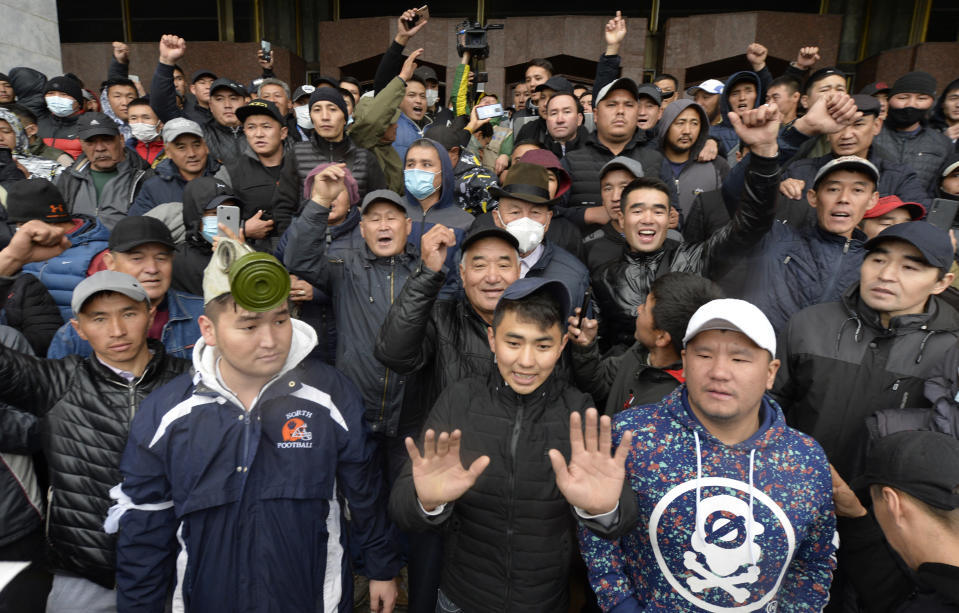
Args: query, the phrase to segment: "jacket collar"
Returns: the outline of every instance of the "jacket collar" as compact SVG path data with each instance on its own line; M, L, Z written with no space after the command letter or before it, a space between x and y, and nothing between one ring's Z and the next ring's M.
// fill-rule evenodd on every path
M138 385L143 382L150 381L160 373L162 363L165 362L166 356L165 348L161 342L153 339L148 339L147 342L148 347L152 354L151 358L141 376L130 383L125 380L108 367L100 362L98 358L95 354L86 358L90 367L101 378L108 381L121 384L125 386L134 385Z

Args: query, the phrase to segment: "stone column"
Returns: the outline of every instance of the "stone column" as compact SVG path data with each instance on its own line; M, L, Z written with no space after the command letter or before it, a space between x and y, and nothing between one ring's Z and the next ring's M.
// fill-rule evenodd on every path
M11 67L26 66L36 69L50 77L62 74L62 69L56 0L0 0L0 57L3 63L0 67L0 71L8 72Z

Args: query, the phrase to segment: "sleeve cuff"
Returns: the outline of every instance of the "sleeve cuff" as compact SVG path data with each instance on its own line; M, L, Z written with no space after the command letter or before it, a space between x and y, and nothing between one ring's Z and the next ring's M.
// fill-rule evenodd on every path
M574 510L577 516L581 519L595 521L606 529L612 526L619 520L619 503L617 502L616 507L609 512L596 515L590 515L582 508L574 506Z

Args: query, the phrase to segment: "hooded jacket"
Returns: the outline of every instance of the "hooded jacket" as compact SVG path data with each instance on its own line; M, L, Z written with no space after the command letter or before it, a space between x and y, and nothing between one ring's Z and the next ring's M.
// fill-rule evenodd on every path
M775 215L775 201L779 183L779 167L775 159L752 156L741 206L730 222L703 242L687 243L667 239L661 248L652 253L634 252L627 247L620 258L597 269L591 276L593 289L602 314L600 333L603 352L616 345L632 346L637 306L645 302L649 289L655 279L669 272L693 272L712 279L722 275L750 252L768 233Z
M310 326L292 319L293 340L282 370L264 386L248 412L217 375L217 353L201 339L193 350L193 374L182 374L151 396L134 419L121 466L123 483L111 491L117 503L111 510L105 528L119 531L117 550L118 609L162 612L175 575L174 601L193 611L321 611L346 613L352 608L347 532L362 551L370 579L390 580L400 571L395 542L386 514L384 485L362 418L363 408L354 385L332 367L305 359L317 341ZM350 525L347 531L343 498L349 507Z
M554 373L534 392L522 396L509 387L496 369L485 376L477 376L453 383L435 403L424 426L439 432L461 429L461 458L466 466L483 454L492 460L473 486L454 502L448 503L440 514L429 518L422 510L416 496L411 464L408 460L390 495L390 514L400 527L410 530L441 528L444 534L443 572L440 587L445 595L465 611L507 613L552 613L568 610L568 586L571 564L576 556L573 511L557 487L547 450L557 448L567 459L570 453L569 417L572 412L583 412L593 401ZM612 539L632 528L636 515L628 488L623 487L618 526L609 530Z
M172 202L183 202L183 190L188 182L174 164L172 159L166 159L155 168L155 174L145 181L139 193L134 200L127 213L129 216L142 215L159 205ZM228 183L220 163L210 153L207 160L207 166L202 176L214 176Z
M102 522L110 504L109 489L120 480L119 464L131 422L142 401L152 391L187 369L189 362L168 357L159 342L148 341L153 355L141 376L129 383L95 358L68 357L62 360L49 360L31 357L0 347L0 400L29 411L42 419L42 448L48 464L50 488L47 494L46 536L52 567L87 579L108 588L114 587L116 538L102 531Z
M338 256L329 256L326 251L327 223L330 209L310 202L292 226L285 252L284 263L289 271L306 280L332 298L333 311L336 315L336 365L361 391L366 409L365 420L372 430L394 438L397 434L408 377L392 371L377 360L373 354L378 333L393 304L410 275L419 265L419 250L407 242L402 253L387 257L376 256L363 241L362 246L342 251Z
M732 74L725 84L720 100L720 108L722 119L720 123L710 127L708 135L718 141L719 147L719 156L726 157L739 143L739 138L729 119L728 114L732 110L729 101L732 86L739 82L749 82L755 84L757 96L752 108L756 108L764 103L765 95L763 86L759 75L751 71L742 71Z
M370 150L376 158L384 173L387 183L387 188L401 195L404 193L403 169L403 161L390 143L383 140L383 136L392 123L393 117L405 93L405 83L401 77L394 77L385 88L379 90L373 98L361 96L354 109L354 122L347 127L347 132L356 145Z
M912 168L916 173L921 186L928 192L933 192L938 184L936 170L942 166L944 160L955 151L955 145L939 130L931 128L923 122L916 133L903 132L894 129L886 122L873 142L873 146L883 148L896 163Z
M205 209L206 203L194 199L184 200L182 215L186 237L184 241L176 246L171 287L176 290L199 296L204 296L202 283L204 272L213 254L212 244L202 235L202 220Z
M880 197L891 195L899 196L903 202L917 202L923 205L927 211L931 210L932 201L928 187L920 182L915 172L909 166L895 162L879 148L874 146L869 149L867 157L877 168L879 172L878 190ZM805 191L812 188L816 174L821 167L837 157L833 152L821 157L798 159L784 168L783 179L793 178L805 181L803 201L805 199Z
M448 153L441 143L427 139L435 148L440 159L442 182L440 188L440 200L424 211L419 201L408 191L405 196L405 204L407 213L412 221L412 230L408 238L408 242L419 247L422 235L435 225L441 224L455 231L458 244L474 220L473 216L459 207L455 185L455 177ZM450 248L446 263L452 270L452 258L454 250Z
M936 180L932 188L931 192L935 198L942 198L952 200L959 200L959 195L946 193L941 186L943 174L948 167L953 164L959 162L959 152L955 152L947 156L936 172ZM959 220L955 220L953 227L959 226Z
M58 306L65 322L69 321L73 314L71 303L73 291L77 284L86 278L91 263L96 256L108 248L109 229L98 220L88 216L80 214L71 217L82 222L80 226L66 235L72 246L57 256L41 262L30 263L23 266L22 271L35 275L44 284Z
M815 438L824 448L831 462L846 480L855 479L863 470L860 443L865 434L864 419L879 409L930 406L923 394L924 385L932 370L959 338L959 314L936 296L930 296L925 313L892 317L888 330L881 325L878 313L866 305L860 296L860 287L857 282L843 294L841 301L821 304L805 309L792 317L779 344L781 363L773 393L781 403L791 425Z
M77 121L82 111L68 117L60 118L51 114L45 103L46 76L38 71L30 68L16 67L9 72L10 82L17 95L17 102L29 108L38 119L38 136L49 146L62 150L75 159L79 157L82 152L77 130ZM78 101L82 108L83 100Z
M455 179L455 188L457 192L457 201L460 208L474 216L484 213L492 209L496 202L487 189L497 184L497 178L493 171L477 163L476 157L462 149L458 163L453 170Z
M729 167L723 156L709 162L697 162L697 156L710 137L707 127L709 123L708 116L703 108L691 100L681 99L668 105L656 127L658 148L662 151L666 150L669 130L681 112L690 107L695 109L699 117L700 126L699 133L689 153L689 158L677 173L675 167L664 154L661 174L671 177L679 197L678 207L682 216L688 214L695 198L698 194L721 188L723 180L729 171Z
M4 108L0 108L0 119L8 123L15 134L16 144L12 153L14 159L30 172L33 177L46 179L52 181L58 178L64 169L58 162L45 158L30 153L29 138L18 117L12 112Z
M959 89L959 78L952 80L943 90L941 94L937 100L932 112L929 123L930 126L944 133L948 129L949 125L944 112L944 105L948 94L953 93ZM955 150L959 152L959 144Z
M410 145L415 141L424 137L426 129L432 123L424 117L426 123L421 127L404 113L401 113L397 124L396 136L392 146L396 151L402 163L405 163L406 153Z
M117 175L106 182L98 196L91 173L92 168L89 159L83 154L56 182L72 213L80 213L98 218L109 230L126 216L145 182L154 176L154 172L143 158L124 147L123 158L116 167Z
M370 191L386 188L386 178L375 157L369 150L356 146L348 135L344 135L343 140L336 142L328 141L314 132L310 136L310 141L298 141L293 145L299 180L302 184L315 167L324 163L345 163L358 185L361 199Z
M133 137L129 123L119 118L113 109L110 103L108 93L108 88L103 88L101 92L99 100L102 111L105 114L113 121L125 141ZM115 59L111 61L111 67L115 61ZM123 78L129 78L125 76Z
M759 409L760 429L746 441L727 446L707 430L691 412L685 383L657 404L633 408L616 415L613 426L613 445L618 446L625 431L632 430L634 438L624 469L638 503L641 520L635 530L615 541L600 538L584 527L579 530L580 545L594 591L604 612L723 610L798 612L822 610L828 600L835 554L835 523L830 473L824 452L813 439L788 427L779 406L765 395Z

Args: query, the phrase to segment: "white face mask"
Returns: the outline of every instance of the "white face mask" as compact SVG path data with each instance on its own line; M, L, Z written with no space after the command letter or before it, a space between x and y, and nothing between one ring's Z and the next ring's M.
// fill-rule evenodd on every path
M46 106L51 113L58 117L66 117L73 114L75 101L71 98L65 98L58 96L49 96L45 98Z
M313 125L308 104L293 108L297 124L301 129L313 129Z
M157 131L158 124L138 123L131 123L129 126L131 130L131 134L139 141L146 143L152 142L159 134L158 129Z
M431 107L435 105L438 100L438 96L439 94L437 89L427 89L425 93L426 100L427 106Z
M519 250L521 254L526 254L531 252L537 248L541 243L544 237L546 229L545 225L526 217L513 221L505 225L505 229L516 238L519 244ZM502 217L497 210L501 223L503 222Z

